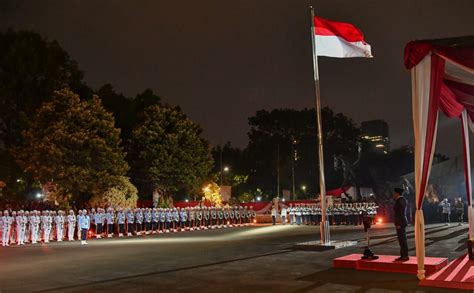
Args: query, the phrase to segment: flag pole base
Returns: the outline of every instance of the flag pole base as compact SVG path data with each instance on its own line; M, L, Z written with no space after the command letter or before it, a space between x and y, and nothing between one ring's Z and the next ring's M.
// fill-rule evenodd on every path
M293 249L297 250L316 251L322 251L338 249L344 248L357 245L357 241L332 241L328 243L324 244L319 241L312 241L294 244Z

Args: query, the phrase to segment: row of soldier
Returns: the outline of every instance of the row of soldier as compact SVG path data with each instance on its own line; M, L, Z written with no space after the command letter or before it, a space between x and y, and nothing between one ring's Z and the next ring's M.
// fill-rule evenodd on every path
M328 205L326 213L330 224L335 225L362 225L363 217L366 216L376 219L378 205L372 202L373 203L345 203ZM320 204L289 204L289 206L282 209L280 215L283 221L285 223L287 217L291 225L318 225L321 221L322 214Z
M2 246L8 246L12 244L23 245L28 242L35 244L42 241L46 243L52 240L61 241L66 240L73 241L80 238L83 244L87 244L86 239L90 237L99 238L106 237L110 238L116 236L120 237L136 235L143 235L163 233L221 228L249 225L255 221L256 213L252 208L242 207L229 207L219 208L202 206L204 207L172 208L148 208L126 209L119 208L115 210L111 208L103 209L79 210L77 216L72 209L67 216L64 211L16 211L10 212L6 210L1 217L0 227L2 228Z

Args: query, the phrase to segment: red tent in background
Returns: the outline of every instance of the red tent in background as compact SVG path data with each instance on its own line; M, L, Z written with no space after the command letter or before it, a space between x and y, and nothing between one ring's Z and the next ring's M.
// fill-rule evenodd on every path
M469 128L474 131L473 121L474 117L474 36L436 40L428 40L411 42L406 45L404 60L406 68L411 70L412 82L412 97L413 121L415 141L415 167L416 213L415 232L416 250L418 265L418 278L425 279L424 262L425 252L424 221L422 209L422 205L429 177L435 147L438 113L441 109L447 117L460 119L462 130L467 200L468 202L469 238L473 238L472 219L472 194L469 137Z

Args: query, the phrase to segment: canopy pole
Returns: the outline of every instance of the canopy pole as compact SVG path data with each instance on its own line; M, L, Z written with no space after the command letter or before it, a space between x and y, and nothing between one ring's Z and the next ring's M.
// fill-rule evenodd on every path
M324 160L323 146L322 123L321 106L320 89L319 72L317 56L316 51L315 28L314 21L314 10L312 6L310 6L311 26L312 52L313 60L313 64L314 82L316 103L317 125L318 148L319 166L320 197L322 218L320 228L320 234L321 244L324 245L330 244L330 233L329 222L327 221L326 206L326 192L325 183Z
M466 194L468 206L468 213L469 239L473 239L474 235L473 234L473 211L472 187L471 174L470 149L469 136L469 127L468 114L466 108L462 113L461 117L463 137L464 162L465 183L466 187Z

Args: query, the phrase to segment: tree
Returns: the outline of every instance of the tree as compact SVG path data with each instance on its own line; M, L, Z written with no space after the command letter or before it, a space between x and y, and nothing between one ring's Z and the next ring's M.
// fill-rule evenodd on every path
M211 203L213 205L218 207L222 205L222 195L220 194L221 190L219 186L214 182L209 182L203 189L203 191L204 195L202 199L203 201Z
M105 108L114 114L117 127L121 129L121 136L123 141L126 142L130 139L130 136L134 126L138 123L139 116L143 113L144 109L152 105L159 105L161 100L159 96L154 94L151 89L146 89L141 93L137 94L135 98L126 97L123 94L117 93L111 84L105 84L96 92L101 99Z
M26 31L17 31L9 30L0 34L0 157L3 163L0 167L0 176L7 184L6 192L11 196L20 193L31 191L33 181L29 174L24 174L15 161L11 154L11 150L21 144L22 140L21 132L25 129L36 110L42 103L49 100L53 96L53 91L68 87L86 97L90 97L92 92L83 80L83 74L79 69L77 63L60 46L56 41L47 40L37 33ZM18 178L24 178L25 188L16 187Z
M128 177L122 176L117 176L114 185L110 187L102 194L94 195L90 201L91 206L101 207L108 206L116 208L118 207L129 208L135 208L138 198L138 191L136 187L131 183Z
M198 192L205 179L209 174L213 164L208 143L201 137L202 129L188 118L178 107L153 105L145 109L142 120L132 133L130 142L129 159L131 166L131 176L141 193L150 194L156 191L163 196L169 196L173 193L183 189L189 192Z
M117 182L123 182L123 177L129 168L125 158L125 154L120 144L120 130L114 127L114 120L112 115L104 109L99 98L95 96L89 100L85 101L68 89L55 92L51 101L45 103L39 108L28 129L23 132L24 144L13 151L19 164L26 172L30 172L43 185L53 183L58 190L58 194L80 201L88 200L92 195L101 197L103 193L115 186Z
M247 168L250 172L248 183L252 190L259 188L265 193L276 197L277 189L277 178L280 178L280 194L282 189L293 190L293 173L295 178L295 190L298 195L303 196L298 190L303 183L306 187L306 193L313 196L319 191L316 116L314 109L295 110L291 109L276 109L271 111L261 110L257 112L255 116L249 118L250 130L248 134L249 138L249 143L244 153L245 160L248 164ZM359 130L351 119L340 113L334 113L330 108L323 108L322 113L326 182L327 188L336 188L342 182L341 174L334 169L333 158L337 155L343 155L350 160L357 159Z

